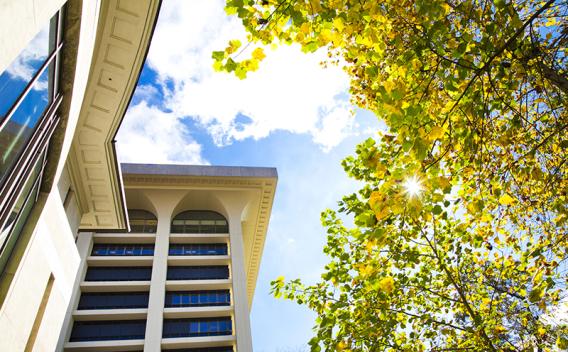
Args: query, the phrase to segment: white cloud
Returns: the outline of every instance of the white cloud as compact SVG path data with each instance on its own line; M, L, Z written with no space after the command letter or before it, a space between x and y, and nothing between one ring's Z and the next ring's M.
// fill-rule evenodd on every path
M209 164L201 156L201 146L192 139L183 123L172 113L165 112L153 106L149 106L144 101L137 105L130 107L117 136L119 157L121 162L177 163L198 164Z
M49 40L49 27L46 27L37 34L27 46L11 64L6 70L12 79L18 79L26 82L30 82L39 67L47 57ZM44 73L33 86L33 89L39 91L48 89L47 71L44 71Z
M206 127L218 146L247 138L261 139L277 129L297 133L308 133L324 150L328 150L340 143L347 135L351 134L355 126L349 113L349 106L345 98L349 82L346 73L339 67L322 68L319 64L324 57L322 53L307 55L301 52L298 46L284 46L272 51L268 50L266 58L257 72L250 73L248 79L240 80L232 75L213 72L211 54L215 50L222 50L230 39L244 38L244 30L237 19L226 16L223 9L224 1L203 0L199 1L164 1L148 59L149 66L158 72L161 82L173 83L173 89L166 94L165 106L173 111L177 116L192 117ZM239 114L251 118L250 123L243 124L235 122Z

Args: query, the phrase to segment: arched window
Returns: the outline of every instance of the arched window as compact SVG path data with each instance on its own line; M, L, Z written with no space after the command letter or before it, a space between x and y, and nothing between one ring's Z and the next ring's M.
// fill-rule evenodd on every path
M182 212L175 216L172 222L171 229L171 233L228 233L228 223L224 216L216 212L200 210L191 210Z
M129 219L131 230L131 232L144 233L157 233L157 219L155 215L150 212L145 210L135 209L129 209L128 212Z

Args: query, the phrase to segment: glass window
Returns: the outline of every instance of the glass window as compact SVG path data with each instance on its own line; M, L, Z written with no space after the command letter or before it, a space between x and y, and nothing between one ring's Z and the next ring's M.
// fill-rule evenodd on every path
M2 227L0 234L0 271L2 271L8 260L12 250L16 243L19 235L32 208L36 200L40 182L40 175L44 161L43 155L36 163L29 178L26 181L8 216L7 220Z
M33 39L12 63L0 75L0 188L3 192L0 196L6 202L0 211L0 270L3 270L10 256L29 215L37 199L37 195L45 162L45 154L58 119L56 105L62 100L58 90L57 74L56 70L60 60L61 19L58 12Z
M129 209L128 213L131 232L142 233L156 233L157 229L157 219L155 215L145 210L135 209Z
M145 339L146 320L125 320L123 321L78 321L74 322L70 338L70 342L85 341L125 340L138 339Z
M152 267L89 267L85 276L85 281L150 281L152 271Z
M227 244L223 243L203 244L192 243L188 244L170 244L169 251L169 255L227 255Z
M149 292L120 292L104 293L82 292L78 306L78 310L97 309L118 309L141 308L147 308L148 306Z
M197 280L220 279L229 279L229 271L228 266L172 266L168 267L167 280Z
M41 75L39 80L33 85L31 90L25 97L21 103L0 131L0 175L3 180L7 176L9 171L14 165L29 141L49 103L49 99L47 85L44 86L43 81L47 81L48 73L46 69Z
M49 40L50 24L47 24L32 40L28 45L13 62L9 65L5 71L0 74L0 95L2 98L0 101L0 121L5 117L7 113L25 89L27 85L37 73L47 59L49 52ZM43 79L42 84L47 86L47 79Z
M230 305L230 295L229 290L199 290L197 291L176 291L166 292L165 303L165 307L180 307L203 306L223 306Z
M142 256L140 255L150 256L154 254L154 245L150 244L94 244L92 250L91 255L96 256Z
M221 317L219 318L208 318L186 319L164 319L163 328L163 338L176 337L212 336L227 335L232 335L232 322L230 317Z
M185 211L176 215L172 221L171 228L171 233L228 233L228 224L224 216L216 212L201 210L191 210L189 211Z

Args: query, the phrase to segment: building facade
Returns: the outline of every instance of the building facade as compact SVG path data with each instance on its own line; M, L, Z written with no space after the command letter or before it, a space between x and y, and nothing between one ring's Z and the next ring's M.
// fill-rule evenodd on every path
M234 348L243 351L252 350L248 317L276 179L274 169L176 167L132 165L119 166L114 145L116 134L132 96L148 50L160 7L160 0L5 0L0 5L0 188L0 351L39 351L84 350L111 351L210 348ZM196 234L189 231L196 221L200 224ZM220 226L206 232L211 221ZM220 231L224 220L229 231ZM192 332L197 323L197 335Z
M208 166L122 164L122 171L131 229L128 233L92 232L79 232L77 246L81 259L79 279L74 290L62 339L65 351L116 351L135 350L156 351L164 350L181 351L252 351L249 313L277 180L276 169Z

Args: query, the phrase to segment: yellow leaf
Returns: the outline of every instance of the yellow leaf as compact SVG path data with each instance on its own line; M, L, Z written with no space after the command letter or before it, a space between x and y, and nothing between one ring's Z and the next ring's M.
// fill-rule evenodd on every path
M434 126L431 130L429 134L429 139L433 141L434 140L441 138L444 134L445 130L443 127L439 126Z
M378 285L380 289L388 294L390 294L394 289L394 280L392 277L388 276L379 281Z
M337 351L341 351L345 350L345 349L347 346L345 342L342 341L337 344L336 349Z
M343 31L343 30L345 27L343 22L341 18L340 17L336 17L333 21L333 24L335 28L339 31Z
M508 193L504 193L499 199L499 203L502 205L510 205L514 203L515 199L507 194Z
M494 330L496 334L501 334L507 331L507 329L501 325L497 325L499 326L496 326Z
M258 60L261 60L265 58L266 56L263 49L259 47L260 48L256 48L252 53L252 57Z

